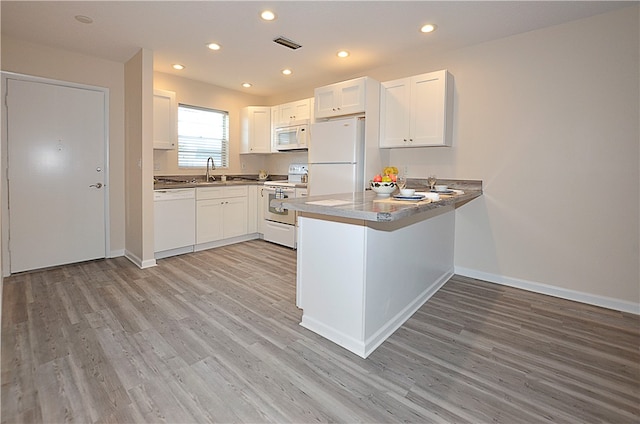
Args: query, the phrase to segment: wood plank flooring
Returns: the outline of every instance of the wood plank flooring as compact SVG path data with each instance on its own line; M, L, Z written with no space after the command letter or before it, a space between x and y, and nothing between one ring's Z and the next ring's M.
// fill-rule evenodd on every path
M302 312L295 307L295 251L258 240L161 260L156 267L141 271L124 258L101 260L5 278L2 310L1 423L47 423L336 422L577 423L638 423L640 419L639 317L455 276L366 361L299 326Z

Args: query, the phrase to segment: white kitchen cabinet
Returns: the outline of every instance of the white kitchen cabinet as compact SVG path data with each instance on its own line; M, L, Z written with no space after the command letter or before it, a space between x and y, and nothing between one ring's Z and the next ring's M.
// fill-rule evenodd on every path
M248 205L248 186L228 186L224 187L199 187L196 191L196 243L200 244L245 235L248 231L247 211Z
M258 233L258 198L259 194L258 193L262 186L252 185L251 186L247 186L248 190L247 205L247 234Z
M167 150L175 149L177 145L177 112L176 93L169 91L154 89L153 104L153 148Z
M241 138L240 153L244 154L265 153L271 153L271 107L253 106L249 106L242 109L241 114Z
M191 188L184 189L154 190L154 251L156 259L192 251L195 243L196 215L195 189Z
M222 199L210 199L208 200L198 200L196 203L196 242L197 244L220 240L223 239L222 230L222 224L223 218L222 211L224 203Z
M248 224L247 220L248 204L248 200L245 193L245 197L226 198L223 210L223 221L222 238L225 239L245 235L247 234Z
M341 82L314 89L315 118L326 118L353 114L365 112L366 104L366 86L368 77L363 77Z
M265 206L264 205L265 201L264 197L269 195L264 191L264 186L258 186L257 195L257 230L259 234L264 234L264 210Z
M275 106L275 115L271 116L274 126L284 126L291 125L299 121L310 120L312 115L311 106L312 108L312 98L308 98Z
M452 78L447 70L443 70L391 81L383 82L380 97L380 148L441 146L451 146L451 141L453 106L453 87Z

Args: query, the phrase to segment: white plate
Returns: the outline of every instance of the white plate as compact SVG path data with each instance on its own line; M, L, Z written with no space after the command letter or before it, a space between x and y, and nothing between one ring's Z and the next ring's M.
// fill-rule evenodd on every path
M438 191L434 190L430 191L433 193L444 194L449 194L456 193L452 190L449 189L444 191Z
M408 200L417 201L422 200L426 197L423 195L414 195L410 196L394 195L393 198L399 200Z

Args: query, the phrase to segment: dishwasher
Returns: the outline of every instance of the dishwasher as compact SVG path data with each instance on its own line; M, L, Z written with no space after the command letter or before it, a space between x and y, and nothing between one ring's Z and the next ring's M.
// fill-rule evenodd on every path
M179 189L154 190L154 232L155 238L154 249L156 259L163 257L184 253L192 251L195 244L196 227L195 188Z

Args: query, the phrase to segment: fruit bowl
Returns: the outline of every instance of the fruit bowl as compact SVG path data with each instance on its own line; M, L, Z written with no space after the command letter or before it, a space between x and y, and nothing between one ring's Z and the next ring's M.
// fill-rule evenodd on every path
M371 184L371 189L375 192L380 196L388 196L395 190L397 186L395 182L389 181L391 182L377 182L371 181L370 186Z

